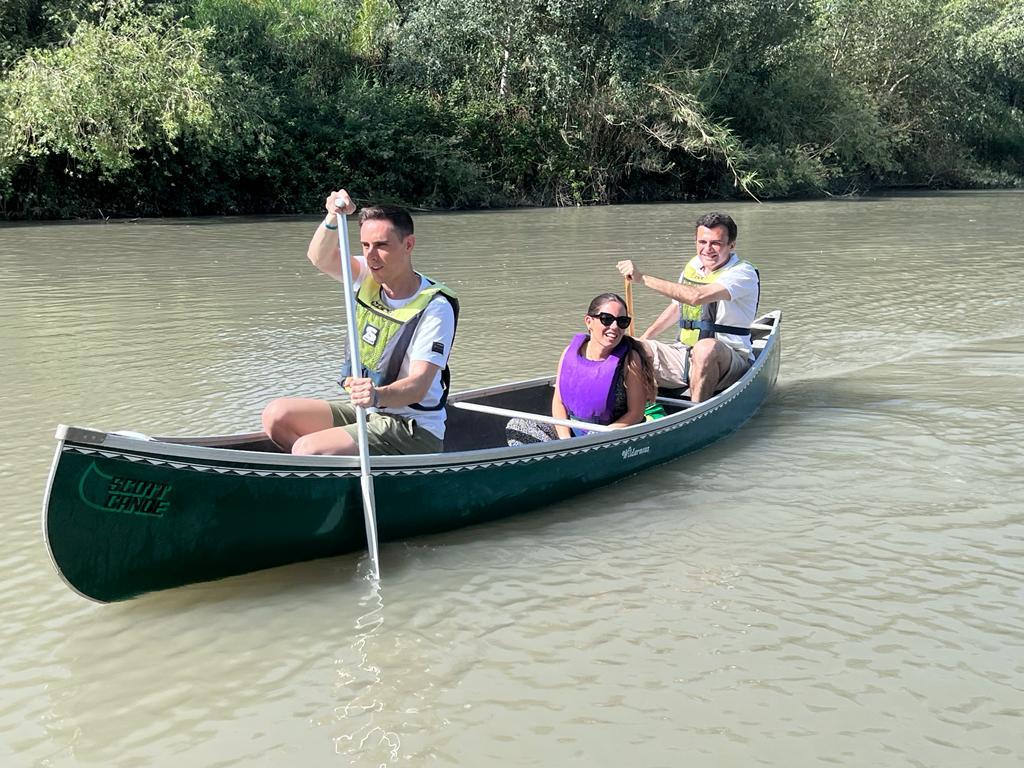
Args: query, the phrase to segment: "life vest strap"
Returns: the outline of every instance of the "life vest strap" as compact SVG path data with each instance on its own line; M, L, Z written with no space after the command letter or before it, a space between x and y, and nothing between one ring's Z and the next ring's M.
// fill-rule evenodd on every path
M410 404L408 407L414 410L427 412L438 411L444 409L447 402L450 385L450 368L446 365L441 374L441 378L442 394L438 403L433 406L425 406L419 403Z
M723 333L737 335L745 335L749 336L751 332L749 328L736 326L725 325L714 323L708 320L680 320L679 327L685 330L693 330L708 331L712 333Z

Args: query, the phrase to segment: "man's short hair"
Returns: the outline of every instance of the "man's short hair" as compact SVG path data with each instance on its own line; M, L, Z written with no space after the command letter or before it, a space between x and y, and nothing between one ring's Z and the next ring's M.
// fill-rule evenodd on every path
M695 226L695 230L700 227L705 227L711 229L722 226L726 227L728 235L729 242L734 242L737 237L737 226L732 217L727 214L720 212L709 212L699 217L696 222Z
M414 227L412 218L408 210L399 206L387 205L376 205L363 208L359 214L359 222L361 226L365 221L376 220L384 220L390 223L400 238L404 238L414 234Z

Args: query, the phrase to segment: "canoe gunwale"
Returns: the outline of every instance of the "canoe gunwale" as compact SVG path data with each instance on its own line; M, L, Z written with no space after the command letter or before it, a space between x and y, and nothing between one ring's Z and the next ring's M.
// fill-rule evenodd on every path
M62 450L201 471L262 476L316 477L353 477L359 475L358 457L305 456L214 447L216 441L256 440L265 436L258 432L219 437L198 437L147 438L131 433L106 432L61 424L57 429L55 438L59 441L50 480ZM555 441L518 446L504 446L447 453L372 457L372 475L377 476L436 473L549 459L615 446L624 446L685 427L726 407L757 379L767 362L776 352L782 314L777 311L768 314L775 320L763 349L745 375L733 385L707 400L659 419L608 432L593 433L567 441ZM452 395L451 402L457 402L552 382L553 375L468 390Z

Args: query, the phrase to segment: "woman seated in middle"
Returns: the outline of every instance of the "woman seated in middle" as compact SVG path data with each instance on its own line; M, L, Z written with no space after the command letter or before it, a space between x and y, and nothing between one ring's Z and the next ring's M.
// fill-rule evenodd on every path
M624 332L630 323L624 300L616 293L604 293L593 299L584 318L587 332L576 335L563 352L560 360L552 402L552 416L561 419L619 427L630 426L645 421L645 409L656 401L657 391L652 365L643 346ZM516 418L507 423L506 433L510 446L588 434L585 430Z

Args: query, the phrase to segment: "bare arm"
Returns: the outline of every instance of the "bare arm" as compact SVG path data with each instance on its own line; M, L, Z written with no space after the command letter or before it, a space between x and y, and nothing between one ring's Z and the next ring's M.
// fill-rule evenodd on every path
M337 280L342 280L339 244L339 230L330 228L324 224L330 223L334 227L338 222L325 219L325 222L319 225L310 242L307 251L307 256L311 263L321 272ZM330 218L334 218L334 214L341 212L347 215L355 212L355 205L347 192L343 189L329 193L324 204ZM358 277L361 268L357 258L350 259L353 276ZM336 203L339 199L345 201L343 207L338 207Z
M642 339L651 339L656 337L669 328L677 324L679 317L680 309L678 304L674 303L670 303L654 322L644 331L640 337Z
M728 289L717 283L695 286L672 282L643 273L639 280L643 285L667 297L692 306L699 306L721 300L729 300L731 296Z
M374 387L370 379L350 377L345 381L345 387L349 392L353 405L365 407L378 406L384 408L398 408L421 402L426 396L432 382L440 369L436 364L420 360L414 360L410 363L408 375L384 386ZM374 393L376 393L376 403L374 403Z
M632 367L626 367L626 374L627 412L608 426L620 428L637 424L643 421L646 402L644 383L640 375ZM630 351L630 358L636 355L636 351Z
M551 409L553 418L568 419L568 414L560 395L559 384L557 377L556 378ZM559 438L564 439L568 439L572 437L572 433L570 428L560 425L555 425L555 430ZM563 351L558 364L558 369L560 372L562 365L562 361L569 348Z
M731 300L731 294L727 288L718 283L713 283L705 285L688 285L674 282L646 274L639 270L631 260L618 261L617 267L621 274L625 277L641 284L667 297L692 306L699 306L721 300Z

